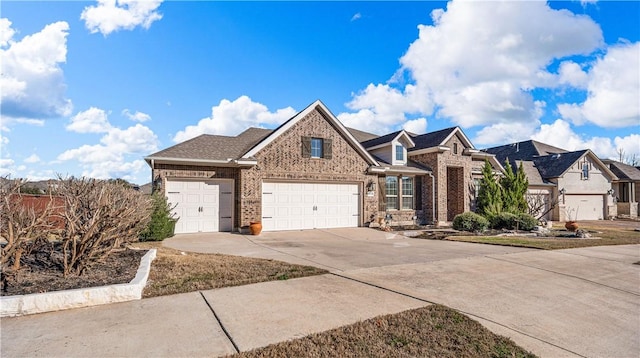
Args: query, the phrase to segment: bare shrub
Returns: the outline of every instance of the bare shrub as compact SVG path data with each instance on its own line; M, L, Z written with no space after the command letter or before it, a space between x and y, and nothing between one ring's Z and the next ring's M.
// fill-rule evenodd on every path
M146 228L150 218L151 202L149 198L141 193L118 183L85 178L79 179L71 177L67 179L60 178L58 193L64 198L65 204L64 216L65 226L60 235L63 251L64 275L74 274L80 275L91 266L91 264L102 259L127 242L137 241L141 232Z
M21 257L31 249L38 239L46 240L49 234L61 224L55 219L55 213L61 209L61 202L50 196L40 201L27 200L33 196L21 194L21 187L25 185L26 181L19 179L12 180L4 176L0 182L0 235L3 239L0 260L4 276L13 271L20 269L21 263Z

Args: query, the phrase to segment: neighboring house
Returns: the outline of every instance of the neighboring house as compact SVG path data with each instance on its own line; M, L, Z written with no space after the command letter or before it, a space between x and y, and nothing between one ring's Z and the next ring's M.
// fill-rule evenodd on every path
M452 220L455 215L470 210L474 197L473 178L478 176L485 158L491 160L497 170L502 169L493 156L475 149L461 130L457 127L421 135L416 135L401 131L382 136L346 128L319 100L273 130L250 128L237 136L202 135L153 154L144 158L151 167L154 190L162 190L170 202L176 204L176 213L180 218L176 227L176 233L243 230L253 221L261 221L265 231L376 225L385 222L396 224L445 222Z
M638 217L638 204L640 201L640 193L636 189L640 182L640 169L636 167L612 160L603 160L603 161L619 179L613 183L612 188L616 198L617 214L620 216L626 216L634 219Z
M619 179L590 149L571 152L535 141L530 140L497 147L483 149L488 153L492 154L503 164L507 159L515 169L522 162L529 181L528 201L532 203L537 197L545 202L539 213L541 214L553 207L547 214L545 218L549 220L559 221L576 220L597 220L615 217L617 213L611 189L612 183Z

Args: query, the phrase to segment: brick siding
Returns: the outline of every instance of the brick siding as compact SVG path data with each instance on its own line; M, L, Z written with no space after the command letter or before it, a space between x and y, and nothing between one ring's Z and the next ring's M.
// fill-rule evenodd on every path
M248 226L251 221L261 220L262 214L262 191L261 185L263 181L285 181L343 183L358 184L362 195L361 226L377 220L378 208L378 196L366 197L366 186L369 181L377 182L377 176L367 174L368 164L339 132L318 111L314 110L256 154L257 165L249 168L231 168L208 166L195 166L156 164L153 170L154 190L165 186L168 178L233 179L235 184L234 228L238 229ZM302 156L301 141L304 136L317 138L332 139L332 159L314 158L306 158Z

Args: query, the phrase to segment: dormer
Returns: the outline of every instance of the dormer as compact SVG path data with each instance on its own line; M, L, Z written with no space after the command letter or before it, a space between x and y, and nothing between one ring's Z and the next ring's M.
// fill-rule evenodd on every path
M403 130L397 132L391 133L362 143L363 146L372 154L378 157L387 163L393 165L404 166L407 164L408 150L416 145L415 144L410 136Z

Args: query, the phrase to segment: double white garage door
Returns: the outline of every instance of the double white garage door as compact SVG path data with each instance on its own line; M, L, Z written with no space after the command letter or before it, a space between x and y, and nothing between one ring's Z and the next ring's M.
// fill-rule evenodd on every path
M233 180L210 180L204 181L182 180L167 180L166 187L166 194L168 202L172 205L176 205L174 211L175 216L179 218L176 224L175 233L185 233L231 231L233 227Z
M262 223L264 231L349 227L358 227L360 220L360 196L359 185L355 184L300 183L264 182L262 186Z
M361 198L358 184L301 183L265 182L262 186L262 224L265 231L347 227L357 227L360 222L360 206ZM166 183L166 195L169 203L175 205L174 214L179 218L176 224L175 233L186 233L232 231L233 227L234 184L232 180L191 180L169 179Z

